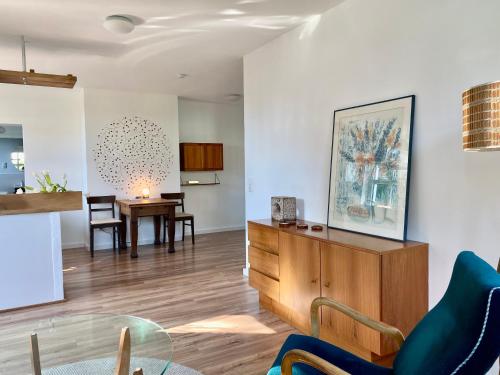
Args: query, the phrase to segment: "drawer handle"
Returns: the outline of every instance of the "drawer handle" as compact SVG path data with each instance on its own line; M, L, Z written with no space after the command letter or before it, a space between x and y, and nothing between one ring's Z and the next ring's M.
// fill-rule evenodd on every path
M311 282L314 284L316 284L318 280L319 279L313 279Z
M329 281L325 283L324 286L324 287L329 288L330 286L330 282Z

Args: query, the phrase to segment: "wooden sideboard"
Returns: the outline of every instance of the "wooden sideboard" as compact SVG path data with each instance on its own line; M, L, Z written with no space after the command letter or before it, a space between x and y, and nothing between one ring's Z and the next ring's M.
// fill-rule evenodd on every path
M323 227L323 232L314 232L310 228L314 223L309 223L309 229L301 231L294 226L280 229L278 223L270 220L248 221L249 257L250 268L249 273L250 285L259 290L260 304L306 334L310 334L310 306L313 299L320 296L332 298L348 305L372 318L397 327L407 335L428 311L428 244L410 241L404 242L395 241ZM393 342L377 332L358 323L338 312L322 307L321 316L321 338L371 361L380 362L396 351Z

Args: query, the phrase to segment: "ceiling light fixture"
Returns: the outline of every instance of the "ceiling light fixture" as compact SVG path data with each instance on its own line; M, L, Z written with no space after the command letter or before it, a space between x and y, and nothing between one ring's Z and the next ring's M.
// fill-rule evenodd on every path
M135 29L135 25L132 19L128 17L121 15L111 15L107 17L103 23L104 28L111 32L119 34L127 34L131 32Z
M237 9L226 9L220 12L219 13L219 14L227 16L239 16L245 14L245 12Z

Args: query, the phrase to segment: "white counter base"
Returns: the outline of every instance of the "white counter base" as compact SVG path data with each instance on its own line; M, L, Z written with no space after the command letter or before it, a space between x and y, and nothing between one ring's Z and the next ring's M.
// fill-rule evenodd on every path
M56 212L49 213L27 214L0 216L0 311L3 310L59 301L64 299L61 240L60 214Z

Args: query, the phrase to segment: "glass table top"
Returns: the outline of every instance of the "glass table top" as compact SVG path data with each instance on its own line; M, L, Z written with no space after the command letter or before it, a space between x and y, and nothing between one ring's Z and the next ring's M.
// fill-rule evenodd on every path
M142 368L145 375L166 375L173 353L171 338L161 326L151 321L131 316L103 314L92 314L90 315L76 315L52 318L35 322L19 323L14 323L0 327L0 373L22 375L32 375L30 338L32 333L37 334L41 366L43 375L100 375L113 374L116 364L122 328L128 327L130 331L131 349L130 372L137 368Z

